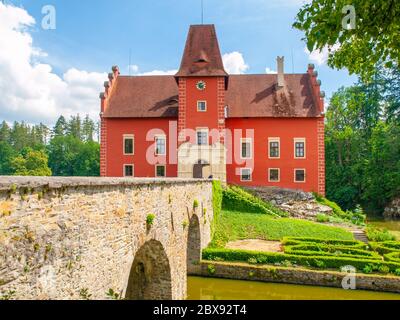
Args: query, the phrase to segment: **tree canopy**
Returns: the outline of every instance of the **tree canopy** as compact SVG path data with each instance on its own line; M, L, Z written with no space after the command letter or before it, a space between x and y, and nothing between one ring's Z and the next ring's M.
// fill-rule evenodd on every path
M328 197L347 209L352 209L358 204L362 204L365 209L380 213L389 201L400 194L400 140L399 97L391 89L399 80L396 72L390 72L385 68L379 67L376 71L372 82L365 83L361 81L350 87L340 89L332 95L326 117L326 176Z
M99 158L100 148L99 143L94 141L94 137L97 130L96 124L87 116L82 120L80 116L76 115L67 120L61 115L52 130L43 124L35 125L28 125L24 122L14 122L11 126L4 121L0 125L0 175L20 175L43 176L53 175L58 176L99 176Z
M358 74L365 80L370 80L374 73L377 64L382 61L387 68L391 68L395 65L400 65L400 0L354 0L350 2L346 0L314 0L310 3L304 5L298 13L293 26L298 29L304 31L308 49L311 51L316 50L321 50L326 47L331 48L335 47L338 49L330 51L328 63L332 68L347 68L351 74ZM348 26L354 12L354 28ZM351 9L348 4L353 5Z

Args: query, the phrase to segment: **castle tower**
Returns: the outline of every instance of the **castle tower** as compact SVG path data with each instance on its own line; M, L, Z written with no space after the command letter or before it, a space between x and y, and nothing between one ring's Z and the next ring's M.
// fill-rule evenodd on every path
M175 77L179 87L178 144L178 176L186 178L207 178L211 176L226 181L226 153L224 143L225 119L225 94L228 87L229 77L224 68L215 29L214 25L194 25L190 27L180 68Z

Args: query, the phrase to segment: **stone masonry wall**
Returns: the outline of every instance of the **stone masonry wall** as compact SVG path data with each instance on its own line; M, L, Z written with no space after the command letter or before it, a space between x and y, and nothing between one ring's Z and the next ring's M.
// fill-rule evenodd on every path
M107 299L106 292L112 289L124 297L135 253L145 244L150 244L155 240L162 245L170 264L172 295L173 299L186 299L187 274L186 255L189 222L194 214L198 215L201 235L201 248L206 247L211 239L210 225L213 217L212 202L212 186L210 181L171 179L161 180L147 179L81 178L44 178L0 177L0 298L23 299L82 299L91 295L90 299ZM154 214L155 218L152 227L147 226L146 219L149 214ZM199 202L199 208L194 208L193 204L195 199Z

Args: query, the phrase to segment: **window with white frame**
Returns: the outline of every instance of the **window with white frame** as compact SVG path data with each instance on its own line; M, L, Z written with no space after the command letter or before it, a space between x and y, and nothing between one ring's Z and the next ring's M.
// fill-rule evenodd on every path
M156 177L166 177L166 166L164 165L157 165L155 170L156 172Z
M124 165L124 176L127 177L133 177L134 175L134 165Z
M245 139L241 139L241 158L244 159L251 159L252 157L252 139L248 138L243 138Z
M280 158L280 138L269 138L268 142L269 150L269 158L273 159L276 158L276 159Z
M208 129L204 128L198 128L196 133L197 135L197 145L208 145Z
M298 159L302 159L306 158L306 143L305 138L295 138L294 141L294 150L295 158Z
M155 137L155 154L158 155L166 155L166 136L161 135Z
M241 168L240 171L240 180L243 181L252 181L252 170L249 168Z
M200 112L206 112L207 110L207 102L205 101L197 101L197 111Z
M134 135L129 135L127 134L123 136L123 145L124 155L133 155L134 153Z
M268 181L271 182L279 182L280 180L280 169L278 168L270 168L268 174Z
M304 169L295 169L294 176L295 182L300 183L304 183L306 180L306 170Z

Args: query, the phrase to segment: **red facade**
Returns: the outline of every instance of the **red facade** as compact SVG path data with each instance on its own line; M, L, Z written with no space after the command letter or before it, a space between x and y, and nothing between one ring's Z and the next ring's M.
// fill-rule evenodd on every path
M214 26L191 26L180 70L175 76L133 77L120 76L118 68L114 67L102 95L101 132L101 175L113 177L129 176L140 177L207 177L212 176L233 184L252 186L273 186L325 193L324 116L323 101L317 74L311 64L306 74L298 75L283 74L280 82L277 75L229 75L224 71ZM224 163L213 163L214 155L219 154L221 147L226 149Z

